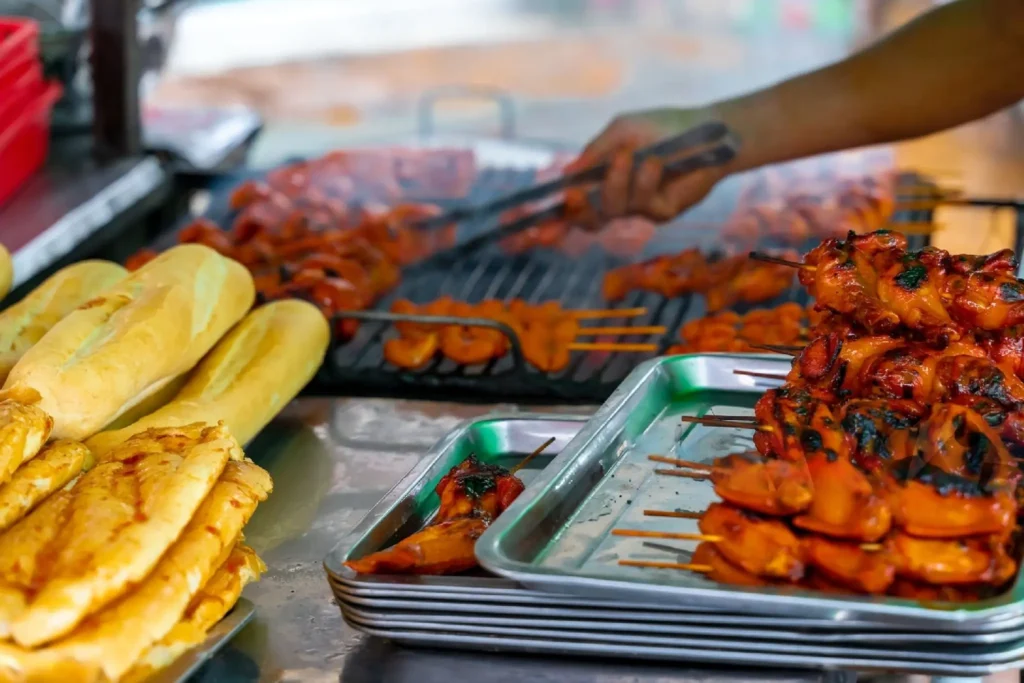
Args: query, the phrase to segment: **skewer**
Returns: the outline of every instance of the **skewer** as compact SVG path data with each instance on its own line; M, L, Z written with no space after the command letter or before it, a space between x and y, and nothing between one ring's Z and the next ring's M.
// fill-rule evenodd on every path
M666 511L650 509L646 509L642 512L645 516L699 520L703 517L703 512L695 512L679 510L670 511ZM885 546L881 543L863 543L858 545L861 550L871 552L881 551ZM715 543L720 542L711 538L706 538L705 541ZM634 531L623 535L633 535ZM677 539L680 540L693 540L691 539Z
M646 315L647 311L646 307L635 307L637 308L617 309L599 309L591 310L587 309L575 310L565 310L566 314L578 320L585 320L607 318L621 318L640 317Z
M731 421L705 417L684 416L680 418L682 422L687 423L699 424L704 426L747 429L755 429L759 431L772 432L771 426L762 426L750 421Z
M690 461L677 459L659 455L649 455L647 460L660 463L674 465L680 467L684 467L697 470L713 470L714 466L708 464L698 463Z
M711 573L714 569L709 565L655 561L625 560L618 560L619 566L645 567L682 570L700 573Z
M748 257L754 260L781 265L813 271L816 270L817 267L799 262L783 259L759 252L750 252Z
M941 230L944 226L941 224L936 224L928 222L895 222L887 225L882 228L890 231L899 232L906 234L917 235L921 234L926 235L932 234Z
M785 381L788 376L772 373L765 373L738 369L734 369L732 373L739 375L771 379L775 379Z
M642 512L645 516L690 519L698 520L702 517L703 513L699 512L692 512L679 510L669 511L654 510L650 509L646 509Z
M652 344L608 343L583 343L575 342L568 345L568 349L574 351L597 351L620 352L654 352L658 350L658 345Z
M717 543L724 540L722 536L708 534L652 531L644 530L614 529L611 533L616 536L643 538L656 538L672 540L689 540L693 541Z
M667 332L667 328L663 326L627 327L586 327L578 329L577 336L594 335L663 335Z
M524 467L533 459L539 455L551 445L556 439L556 437L551 437L522 460L510 470L510 474L514 474Z
M681 469L654 469L655 474L679 477L698 480L706 480L712 475L713 471L693 471Z
M781 345L748 343L752 349L767 350L772 352L795 357L803 350L804 346Z

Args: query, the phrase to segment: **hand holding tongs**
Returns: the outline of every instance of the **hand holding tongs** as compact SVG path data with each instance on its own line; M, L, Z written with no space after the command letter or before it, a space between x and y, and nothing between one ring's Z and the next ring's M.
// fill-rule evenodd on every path
M633 154L634 170L647 159L658 156L664 160L664 172L670 176L681 176L700 169L723 165L735 158L740 143L725 125L719 122L710 122L694 127L681 134L658 142ZM555 180L535 185L475 207L461 207L413 224L413 228L430 231L458 223L475 224L484 219L495 216L529 203L538 201L577 185L599 183L609 171L609 163L605 162L561 177ZM432 254L427 260L440 254L466 250L522 231L540 222L564 217L568 208L564 200L487 231L461 240L457 238L455 244ZM592 188L588 194L589 205L596 207L600 202L600 188ZM696 147L700 149L692 154L676 158Z

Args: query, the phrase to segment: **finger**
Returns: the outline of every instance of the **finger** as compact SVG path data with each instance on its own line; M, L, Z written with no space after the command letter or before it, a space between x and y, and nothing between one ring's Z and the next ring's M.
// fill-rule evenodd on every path
M585 147L578 160L582 166L594 165L608 158L617 150L625 146L636 147L642 142L643 136L634 123L622 118L618 118L614 120Z
M633 149L625 146L614 153L609 164L609 169L601 189L601 215L606 218L618 217L625 214L629 205L629 193L632 175Z
M702 169L668 182L658 194L649 202L647 213L650 217L660 221L670 220L705 197L719 179L719 175L707 169Z
M649 158L642 163L635 174L633 180L633 187L630 198L629 211L633 213L643 213L657 193L662 181L663 171L663 164L658 158Z

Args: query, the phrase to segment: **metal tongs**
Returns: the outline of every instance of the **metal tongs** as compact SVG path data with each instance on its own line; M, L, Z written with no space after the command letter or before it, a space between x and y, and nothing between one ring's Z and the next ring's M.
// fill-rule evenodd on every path
M738 138L721 122L709 122L697 126L679 135L665 139L638 151L633 156L633 170L647 159L657 157L664 159L664 172L671 176L681 176L700 169L723 165L735 158L739 145ZM478 226L485 220L530 203L539 201L578 185L599 183L609 171L609 164L605 162L561 177L555 180L535 185L474 207L461 207L410 225L414 229L432 232L453 224L460 226ZM552 205L490 229L463 236L456 232L455 243L436 250L422 260L421 264L437 258L467 251L486 243L495 241L523 231L541 222L564 217L567 207L563 200ZM600 205L600 188L592 188L587 195L592 208Z

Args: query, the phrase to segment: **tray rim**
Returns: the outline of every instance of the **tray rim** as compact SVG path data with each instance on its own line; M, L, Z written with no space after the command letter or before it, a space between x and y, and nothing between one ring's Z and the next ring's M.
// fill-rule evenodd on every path
M753 651L736 650L721 652L711 649L690 649L611 644L595 640L583 642L536 637L530 640L526 637L454 635L431 631L377 629L345 616L346 623L366 634L404 644L455 649L472 649L484 651L523 652L535 654L580 655L591 657L611 657L647 661L666 661L715 663L764 669L778 667L819 670L824 669L853 669L859 671L898 672L956 676L983 676L1016 668L1016 662L988 665L966 665L934 664L909 660L878 661L804 657L783 655ZM766 656L786 660L767 663Z
M552 462L523 494L482 535L475 547L478 563L488 571L513 580L530 589L603 598L616 593L633 602L673 601L684 606L688 600L710 605L734 602L741 597L751 604L744 609L754 613L765 613L780 607L791 613L798 608L813 609L818 613L830 612L836 617L860 619L884 616L914 623L971 625L1024 613L1024 599L1016 593L1024 575L1024 562L1018 569L1016 584L1000 596L965 607L954 603L938 603L936 607L928 607L912 601L888 597L880 599L869 596L835 596L798 590L784 592L723 586L703 587L658 584L625 577L612 578L589 575L584 572L573 574L513 559L502 551L503 541L513 530L524 512L547 500L556 484L563 480L576 461L585 456L588 448L595 449L610 439L609 426L617 423L664 367L674 363L702 361L709 363L738 358L747 364L769 363L768 367L789 364L787 357L778 355L688 354L652 359L638 366L603 405L596 411L587 425L560 454L559 468ZM731 390L720 386L706 386L688 393ZM737 382L742 387L758 388L753 381ZM743 611L735 607L728 611Z
M504 577L426 576L385 575L362 577L343 565L346 556L360 539L365 536L452 447L478 424L497 421L578 423L580 427L563 448L544 469L551 467L559 460L589 420L586 416L543 413L502 411L464 420L440 438L400 480L366 514L347 534L343 535L323 560L323 567L329 583L337 582L353 587L379 588L389 586L417 587L425 593L456 592L483 588L490 582L500 582L504 590L510 581ZM526 491L533 487L532 481Z
M756 640L799 642L811 638L817 643L832 644L853 643L858 647L938 647L959 642L975 646L995 646L1013 641L1024 642L1024 625L1013 630L973 633L929 632L921 633L904 633L897 631L871 630L842 630L820 631L811 626L796 627L783 624L744 627L740 625L690 622L686 620L637 621L575 617L568 615L542 615L538 616L451 614L427 612L401 611L376 612L365 607L339 601L342 609L360 620L377 623L383 627L400 627L404 624L416 623L423 625L423 630L439 629L454 625L472 625L501 627L544 628L544 624L553 625L549 620L558 619L557 626L567 629L600 632L647 632L657 635L659 626L669 629L674 627L694 631L692 634L668 633L663 635L685 637L703 632L711 636ZM764 632L761 636L746 634ZM516 621L532 622L517 625Z

